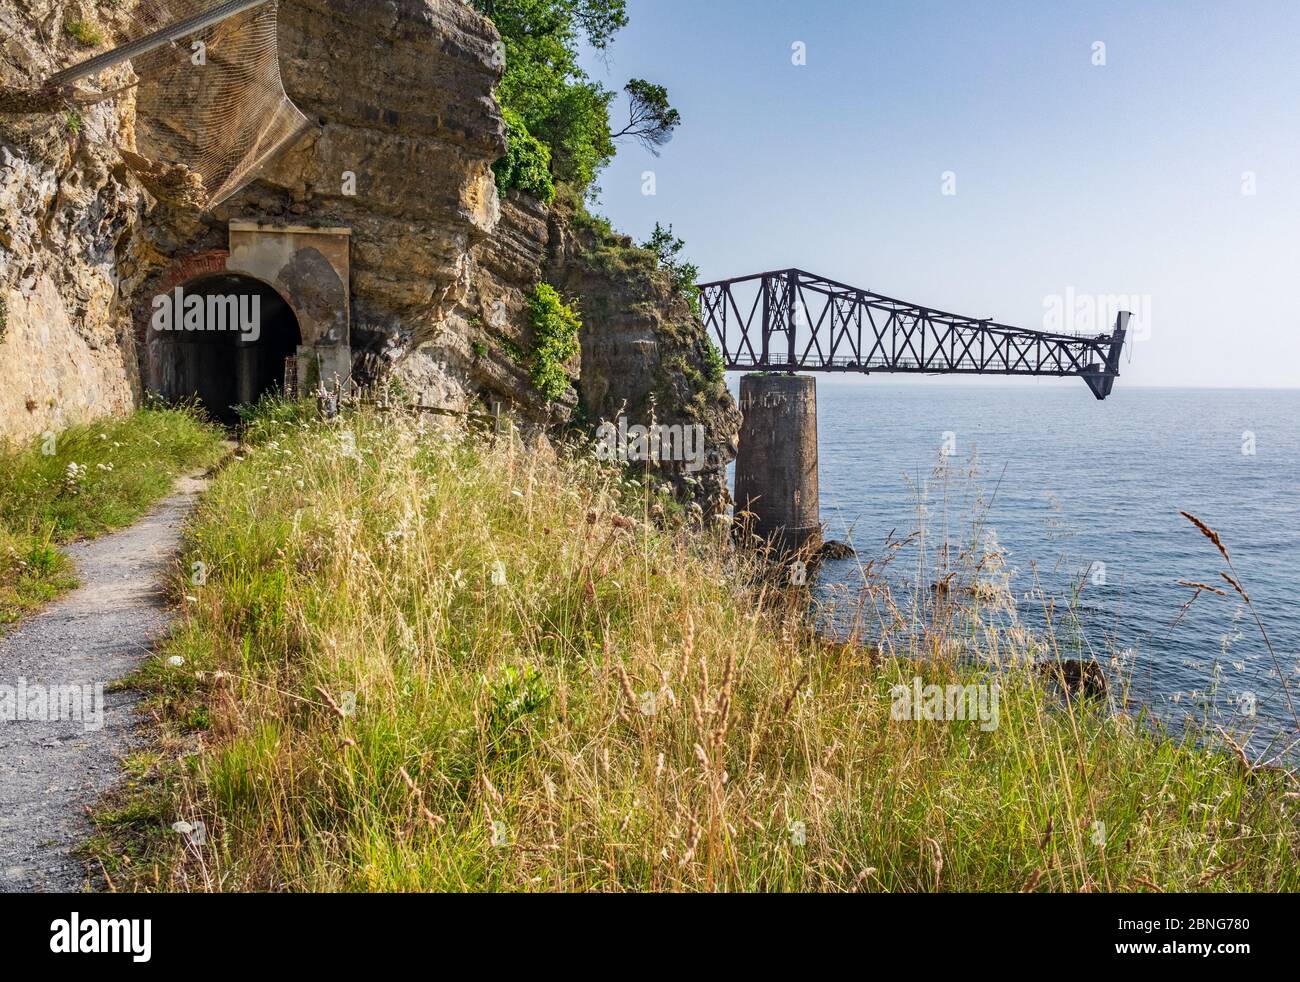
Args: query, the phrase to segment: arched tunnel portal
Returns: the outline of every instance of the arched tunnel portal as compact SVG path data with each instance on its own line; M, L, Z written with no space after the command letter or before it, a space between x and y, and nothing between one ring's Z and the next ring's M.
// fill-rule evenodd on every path
M272 226L251 222L230 222L230 250L209 250L177 259L144 293L137 316L142 338L146 389L170 402L195 400L215 419L231 425L239 419L237 409L279 389L299 398L341 388L351 381L349 230Z

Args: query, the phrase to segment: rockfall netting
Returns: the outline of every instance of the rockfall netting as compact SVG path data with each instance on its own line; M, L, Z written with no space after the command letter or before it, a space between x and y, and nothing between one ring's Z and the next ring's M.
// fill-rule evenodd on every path
M311 124L286 94L279 69L278 0L139 0L129 15L127 36L107 42L105 51L50 78L49 86L71 85L128 60L137 78L137 150L143 159L128 157L134 168L149 167L155 180L166 171L171 182L185 184L195 202L212 208L252 180L258 170L290 146Z

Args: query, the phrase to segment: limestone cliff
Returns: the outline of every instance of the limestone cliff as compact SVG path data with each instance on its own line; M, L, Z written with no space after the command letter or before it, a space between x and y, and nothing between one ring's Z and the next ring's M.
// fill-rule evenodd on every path
M692 306L657 266L655 257L560 198L551 216L550 253L543 277L563 293L579 298L584 324L581 341L580 407L590 421L612 420L621 415L634 422L703 427L707 459L703 469L691 475L680 463L663 463L663 469L684 496L691 496L711 510L720 511L727 500L726 469L734 454L741 416L721 377L711 378L705 349L709 342Z
M116 147L133 143L134 105L131 96L47 114L0 115L0 436L27 437L95 415L125 411L141 396L129 301L130 283L139 270L135 242L145 202L141 190L122 170ZM0 4L0 87L25 89L76 56L80 46L61 29L65 16L80 16L80 6L52 0L3 0ZM130 70L120 68L105 80L111 87L126 81ZM108 31L116 20L109 10L101 20Z
M74 124L66 114L0 115L0 295L6 299L8 328L0 345L0 435L28 435L97 413L119 412L141 397L143 314L154 286L222 254L231 220L351 229L351 336L355 376L364 381L392 378L413 401L459 410L501 403L539 427L609 417L620 411L639 422L700 423L706 427L709 467L688 483L679 468L666 475L712 510L725 500L724 471L739 421L723 386L705 377L702 328L647 255L601 233L568 206L549 207L519 194L500 200L491 167L505 149L505 130L493 91L502 71L492 24L456 0L281 0L279 32L280 66L286 92L315 125L244 190L207 213L148 194L119 157L154 125L184 126L184 119L154 119L143 97L138 121L133 90L83 111ZM0 51L0 86L27 86L86 54L63 28L70 18L92 18L113 39L121 3L0 0L6 39ZM533 388L526 365L532 342L525 294L543 279L574 300L584 321L575 392L549 403Z

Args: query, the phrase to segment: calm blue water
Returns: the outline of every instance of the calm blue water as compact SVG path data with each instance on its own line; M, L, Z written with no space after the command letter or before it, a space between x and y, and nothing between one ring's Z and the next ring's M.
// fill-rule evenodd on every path
M894 385L873 379L857 384L823 378L818 381L822 518L832 537L852 540L860 560L827 564L820 575L823 596L834 583L853 590L863 582L857 563L884 556L883 544L892 529L903 536L917 526L917 495L928 491L931 534L944 509L942 483L933 477L946 433L956 438L950 471L966 471L976 454L979 490L991 500L987 523L1010 558L1015 592L1024 599L1036 575L1047 593L1065 599L1084 573L1104 564L1104 585L1087 576L1081 599L1084 643L1102 660L1130 648L1136 663L1134 692L1172 724L1206 709L1240 733L1255 730L1251 745L1262 752L1297 737L1272 659L1238 598L1202 594L1173 631L1169 630L1192 591L1177 585L1178 579L1225 585L1218 575L1224 565L1214 546L1178 514L1189 510L1221 533L1246 589L1259 610L1300 707L1300 391L1125 389L1122 379L1106 402L1096 402L1083 384ZM948 517L954 534L969 526L971 482L950 476ZM897 559L894 572L916 578L916 553ZM1253 720L1237 712L1242 693L1254 693L1257 709ZM1032 625L1042 601L1021 600L1021 617Z

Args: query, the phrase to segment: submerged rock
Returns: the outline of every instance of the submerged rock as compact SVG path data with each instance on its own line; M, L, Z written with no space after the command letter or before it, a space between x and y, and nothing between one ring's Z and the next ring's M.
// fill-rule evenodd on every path
M1081 696L1085 698L1106 698L1109 693L1109 682L1102 668L1097 662L1089 660L1063 659L1064 660L1038 663L1037 667L1046 677L1060 685L1070 696Z
M857 554L855 549L846 543L836 540L826 540L819 549L818 560L842 560L854 558Z

